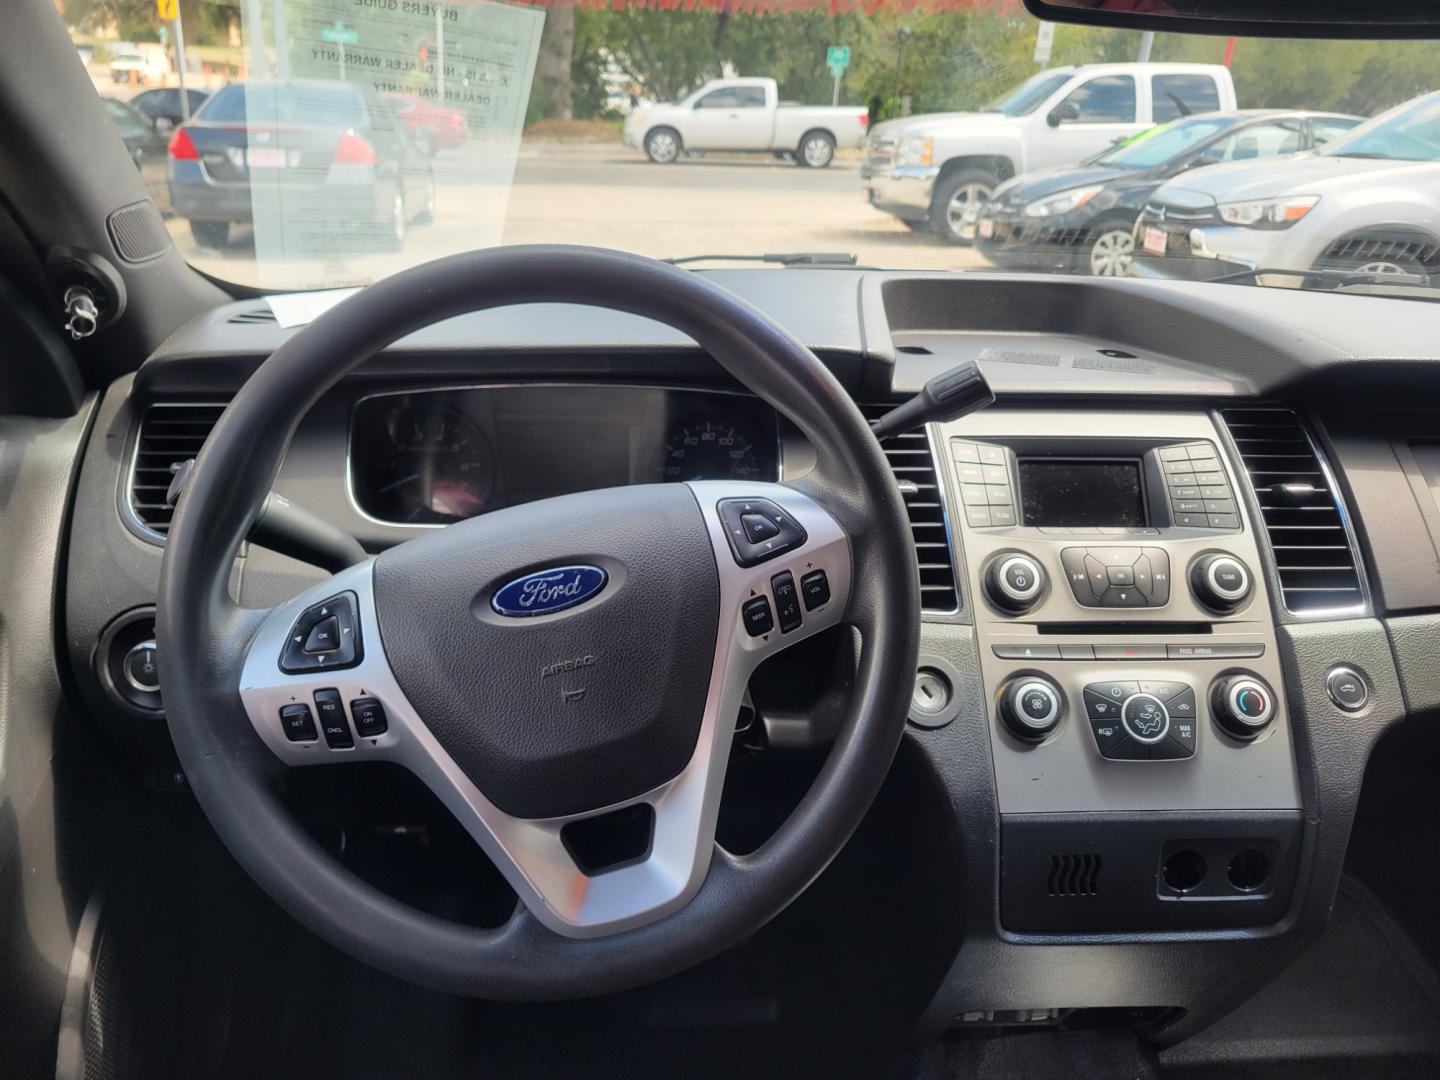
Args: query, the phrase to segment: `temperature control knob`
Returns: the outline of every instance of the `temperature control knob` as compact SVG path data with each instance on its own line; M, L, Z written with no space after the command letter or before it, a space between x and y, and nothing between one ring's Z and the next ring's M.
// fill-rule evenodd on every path
M1249 675L1238 675L1219 679L1212 688L1211 701L1212 710L1217 721L1228 733L1237 738L1247 740L1253 739L1266 729L1275 718L1275 693L1257 677Z
M1051 681L1038 676L1021 676L1008 683L1002 691L999 706L1000 719L1015 737L1028 741L1039 741L1057 727L1063 715L1063 699L1059 690Z
M1191 567L1191 585L1193 593L1202 605L1217 612L1226 613L1236 610L1246 601L1252 590L1251 576L1244 564L1231 555L1212 552L1197 558Z
M996 607L1014 614L1020 614L1035 606L1042 594L1046 583L1045 571L1035 559L1020 551L1009 550L998 553L987 562L984 578L984 586L988 597Z

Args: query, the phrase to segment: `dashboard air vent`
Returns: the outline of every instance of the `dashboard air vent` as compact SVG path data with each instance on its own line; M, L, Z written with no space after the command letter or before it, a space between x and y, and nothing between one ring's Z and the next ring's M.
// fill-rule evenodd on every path
M1050 859L1050 868L1047 880L1047 893L1053 897L1085 897L1098 895L1099 889L1099 877L1102 866L1102 857L1097 854L1051 854Z
M166 503L166 495L175 468L185 460L196 457L226 406L222 404L165 404L150 405L143 415L135 445L129 485L130 506L139 524L162 537L168 531L172 510Z
M949 525L927 433L922 430L881 440L881 446L894 473L907 509L915 544L922 595L922 609L926 612L952 614L960 609L949 539ZM885 404L865 404L860 409L867 419L876 419L893 406Z
M1246 470L1263 517L1286 609L1298 615L1361 608L1365 600L1356 554L1339 492L1335 491L1333 479L1298 417L1289 408L1231 408L1221 411Z
M227 322L231 324L247 325L252 324L265 324L272 325L277 322L274 312L267 306L250 309L239 312L229 317Z

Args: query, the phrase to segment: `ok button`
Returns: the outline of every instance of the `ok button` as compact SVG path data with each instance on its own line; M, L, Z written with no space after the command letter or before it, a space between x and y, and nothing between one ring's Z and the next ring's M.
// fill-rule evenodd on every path
M1141 693L1130 696L1124 703L1121 713L1122 724L1133 738L1147 744L1158 742L1166 736L1170 722L1169 714L1162 702L1152 694Z

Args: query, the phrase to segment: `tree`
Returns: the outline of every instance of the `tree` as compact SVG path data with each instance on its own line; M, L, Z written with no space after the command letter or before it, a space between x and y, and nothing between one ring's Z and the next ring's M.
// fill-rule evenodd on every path
M549 0L540 41L530 106L530 111L540 116L570 119L573 114L572 68L575 33L575 15L574 0Z

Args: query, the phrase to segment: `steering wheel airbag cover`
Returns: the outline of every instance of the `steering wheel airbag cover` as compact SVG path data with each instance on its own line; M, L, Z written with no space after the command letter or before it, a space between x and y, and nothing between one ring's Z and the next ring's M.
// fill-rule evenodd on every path
M641 795L676 775L692 756L704 708L718 620L719 585L711 543L693 496L684 485L646 485L559 497L474 518L387 551L375 561L375 595L384 647L405 694L456 763L494 804L516 817L549 818L594 810ZM529 572L575 564L599 566L609 578L589 602L529 619L497 615L491 602L495 590Z

